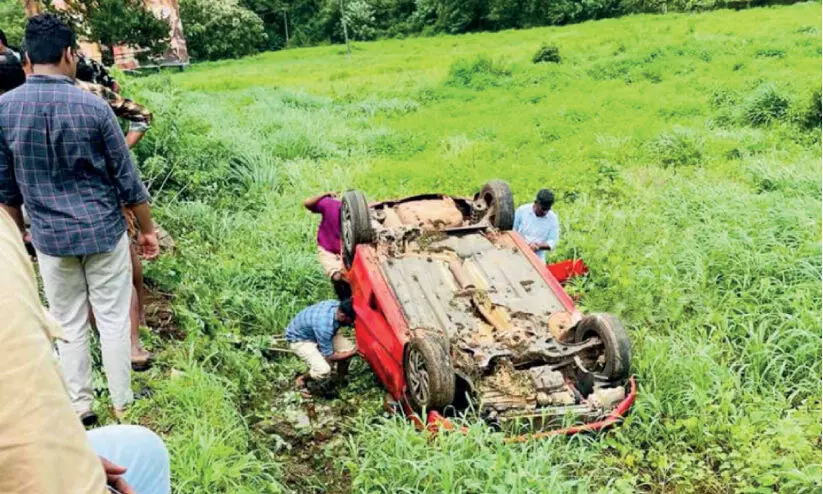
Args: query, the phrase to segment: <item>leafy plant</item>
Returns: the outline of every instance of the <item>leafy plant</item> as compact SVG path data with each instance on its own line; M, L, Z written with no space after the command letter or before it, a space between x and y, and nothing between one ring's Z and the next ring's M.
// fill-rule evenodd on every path
M168 48L168 42L170 35L170 27L167 20L158 18L152 11L147 8L142 0L67 0L62 8L50 7L52 11L63 17L80 37L96 41L103 47L104 63L110 65L114 63L113 46L125 45L146 50L142 56L159 54Z
M764 126L783 119L786 115L789 107L789 99L780 92L774 84L768 83L764 83L759 86L742 101L740 108L742 120L747 124L755 126Z
M267 38L262 20L253 12L240 6L237 0L180 0L180 16L185 29L188 51L194 60L213 60L223 58L236 58L256 53L265 45Z
M556 45L550 44L543 44L534 55L532 59L532 63L561 63L561 58L559 53L559 49Z
M448 76L446 81L446 85L481 90L491 87L504 85L512 74L511 70L503 61L496 61L484 55L480 55L473 59L460 59L454 62L449 68Z
M695 166L702 164L704 152L703 151L705 142L702 136L691 130L682 128L676 128L670 132L664 132L656 139L649 146L653 156L665 167Z

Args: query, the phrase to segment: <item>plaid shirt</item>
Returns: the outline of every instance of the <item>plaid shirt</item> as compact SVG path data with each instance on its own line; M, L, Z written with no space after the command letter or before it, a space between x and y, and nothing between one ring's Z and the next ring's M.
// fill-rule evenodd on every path
M122 132L112 111L104 100L76 87L68 77L32 75L25 84L0 96L0 203L18 207L23 201L31 218L33 243L37 250L52 256L75 256L111 252L127 228L120 207L145 202L150 198L132 163Z
M313 305L302 310L291 322L286 329L285 333L287 341L291 342L302 341L309 341L316 342L322 355L326 357L332 355L333 351L332 339L339 329L339 322L334 318L340 302L336 300L327 300Z

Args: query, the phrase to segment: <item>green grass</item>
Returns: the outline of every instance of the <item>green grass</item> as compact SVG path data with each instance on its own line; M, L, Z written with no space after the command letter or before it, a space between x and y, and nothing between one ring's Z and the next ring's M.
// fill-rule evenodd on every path
M182 74L128 80L129 90L155 110L157 124L137 150L144 177L151 183L158 219L178 240L178 252L146 266L152 285L171 293L178 325L188 334L184 341L151 339L162 357L147 381L155 390L133 416L159 429L170 443L176 492L611 492L818 492L821 487L821 330L820 3L786 7L693 15L635 16L562 27L357 44L351 58L338 46L282 51L236 61L201 64ZM301 209L300 199L318 191L360 187L373 199L430 191L467 195L491 177L509 181L519 202L528 202L539 187L553 187L564 233L556 258L583 256L593 272L572 286L585 310L616 312L629 329L640 395L626 424L604 436L563 438L511 446L476 422L467 435L448 434L432 439L380 413L382 392L365 364L355 365L352 382L338 400L306 403L291 391L299 362L286 353L266 351L268 335L278 335L299 308L333 294L316 263L313 238L317 220ZM318 414L311 429L295 434L287 428L295 414L313 407ZM562 62L534 64L531 58L543 44L557 45Z

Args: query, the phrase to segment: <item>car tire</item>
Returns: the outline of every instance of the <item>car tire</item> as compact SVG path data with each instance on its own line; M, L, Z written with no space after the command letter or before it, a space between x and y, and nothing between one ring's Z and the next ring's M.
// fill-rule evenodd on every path
M342 202L340 218L341 226L342 257L346 268L350 269L353 263L357 245L371 243L374 237L374 233L371 224L368 205L365 195L359 190L346 191L342 198Z
M587 315L577 324L575 332L575 342L581 343L590 338L596 336L603 342L604 347L605 361L602 366L587 370L610 381L622 380L629 376L631 355L630 342L624 327L614 315L603 313Z
M485 184L478 195L478 198L482 198L486 203L489 209L488 217L491 225L497 229L504 231L513 229L515 211L512 193L507 183L501 180L492 180Z
M408 344L404 359L404 370L406 381L408 399L414 410L420 412L424 410L439 410L452 403L454 399L455 389L455 374L450 357L445 347L439 339L427 336L413 338Z

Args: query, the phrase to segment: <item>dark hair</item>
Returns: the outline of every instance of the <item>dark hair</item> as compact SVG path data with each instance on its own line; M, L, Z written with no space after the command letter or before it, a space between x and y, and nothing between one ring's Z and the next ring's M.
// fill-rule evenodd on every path
M0 94L7 92L25 83L26 78L21 62L12 52L8 51L0 51Z
M46 13L31 17L26 26L24 40L24 44L32 64L58 64L66 48L76 48L76 37L67 25L55 15Z
M353 321L355 318L355 311L354 311L351 298L348 298L340 302L338 309L349 319Z
M1 28L0 31L0 43L1 43L7 47L9 46L8 43L7 38L5 34Z
M537 193L536 201L542 209L547 211L550 210L555 200L555 197L552 191L548 189L542 189Z

